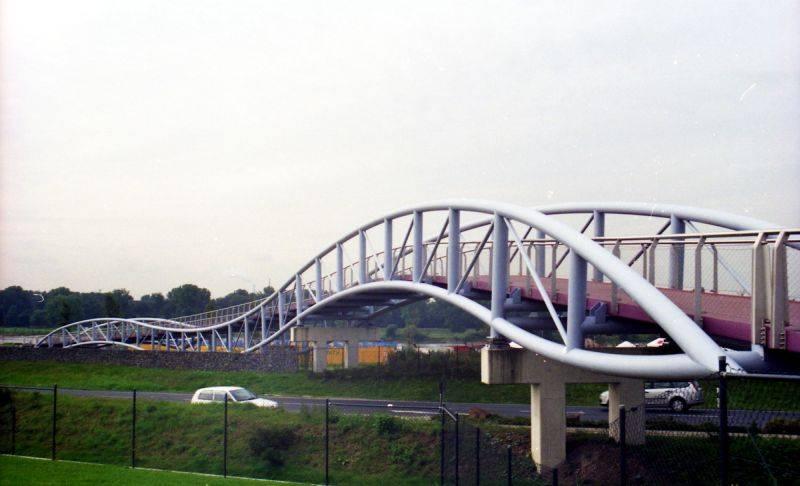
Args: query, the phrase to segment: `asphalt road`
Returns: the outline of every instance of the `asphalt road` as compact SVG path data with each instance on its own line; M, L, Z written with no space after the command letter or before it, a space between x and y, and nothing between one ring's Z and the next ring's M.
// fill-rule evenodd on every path
M429 415L437 412L438 402L339 398L332 398L331 404L345 413L391 413L401 415ZM666 409L648 408L646 412L647 421L671 419L680 423L699 425L707 422L716 423L718 415L716 410L695 408L684 414L676 414ZM748 426L754 422L761 427L774 418L783 418L800 421L800 412L730 410L728 423L732 426ZM479 408L504 417L530 417L530 408L523 404L456 403L447 401L448 408L459 414L467 414L471 408ZM282 408L292 412L298 412L304 407L324 407L325 398L273 396L263 395L264 397L278 402ZM595 406L568 406L567 415L579 414L582 421L606 421L609 413L605 407ZM67 389L59 389L59 393L75 396L122 399L131 397L131 392L124 391ZM176 402L190 402L192 393L138 391L136 399Z

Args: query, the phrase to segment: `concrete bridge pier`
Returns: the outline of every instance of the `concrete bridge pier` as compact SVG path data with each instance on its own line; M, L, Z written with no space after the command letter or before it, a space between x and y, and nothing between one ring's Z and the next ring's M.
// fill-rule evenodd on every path
M537 467L557 468L566 458L566 395L565 384L570 383L607 383L609 387L609 424L614 424L619 417L619 405L626 405L626 444L643 444L645 439L644 426L644 380L611 376L585 370L553 361L527 350L514 348L498 349L487 346L481 350L481 381L486 384L529 384L531 388L531 453ZM609 435L620 441L618 426L609 426Z
M312 372L319 373L324 372L327 366L328 346L327 342L315 341L311 343L312 355Z
M359 363L359 345L358 341L346 341L344 349L344 368L348 369L351 368L357 367Z
M307 342L311 344L312 350L312 372L323 372L327 367L327 356L330 342L339 341L345 343L344 352L344 368L356 367L359 363L358 356L359 342L377 340L378 333L376 328L350 328L322 327L295 327L290 330L290 341L295 342Z

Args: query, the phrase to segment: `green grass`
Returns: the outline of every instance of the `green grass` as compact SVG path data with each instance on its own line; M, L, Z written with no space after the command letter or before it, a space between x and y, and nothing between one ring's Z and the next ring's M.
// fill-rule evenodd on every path
M352 484L428 484L438 475L438 422L428 419L405 420L386 416L335 415L330 424L331 475L337 482ZM292 413L279 409L274 410L231 406L229 410L228 445L228 475L318 483L323 481L323 446L324 417L322 411ZM139 400L137 404L137 467L221 474L223 465L223 407L218 404L196 405ZM123 466L130 464L131 438L131 402L127 400L58 396L57 459ZM50 458L52 398L47 394L19 392L13 396L17 418L16 453L26 456ZM9 410L7 405L0 410L0 429L9 431ZM0 437L0 451L10 451L10 435L5 431ZM392 427L384 427L387 420Z
M49 333L53 328L39 328L17 327L0 327L0 335L43 335Z
M41 361L31 362L0 362L0 384L35 386L51 386L56 383L61 387L106 390L127 390L192 392L201 387L226 384L246 387L258 394L293 396L369 398L404 400L438 400L438 379L433 377L409 378L352 377L346 370L329 372L323 378L306 372L281 373L204 371L141 368L112 365L94 365ZM446 382L446 399L451 402L501 403L527 404L530 400L530 390L528 385L485 385L475 378L465 379L451 379ZM602 385L567 385L567 402L571 405L597 405L599 393L606 388Z
M46 460L22 457L0 456L0 485L36 484L41 485L72 485L76 484L91 485L121 484L130 485L177 485L240 486L244 485L253 486L275 486L287 483L272 481L255 481L251 479L213 477L198 474L136 469L118 466Z

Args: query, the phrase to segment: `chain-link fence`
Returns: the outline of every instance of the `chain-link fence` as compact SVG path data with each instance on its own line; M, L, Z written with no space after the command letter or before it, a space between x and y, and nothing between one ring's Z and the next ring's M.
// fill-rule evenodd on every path
M800 449L800 376L737 374L724 372L698 380L645 382L643 405L621 409L610 423L567 419L567 459L555 468L537 467L531 459L530 429L456 413L448 405L388 403L378 405L361 400L305 400L303 404L283 403L281 409L245 406L221 396L219 401L194 406L152 393L104 392L104 396L85 396L85 391L35 387L0 387L0 452L8 454L312 483L353 484L800 484L800 470L795 465Z
M552 472L538 469L531 460L529 442L525 440L519 440L519 434L513 433L501 426L480 427L467 415L457 414L446 406L442 406L439 410L440 484L510 485L515 484L523 485L546 484Z

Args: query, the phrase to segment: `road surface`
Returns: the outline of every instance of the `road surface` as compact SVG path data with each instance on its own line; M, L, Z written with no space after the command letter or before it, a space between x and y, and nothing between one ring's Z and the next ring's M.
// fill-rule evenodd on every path
M391 413L401 415L428 415L437 413L438 402L341 398L331 398L331 404L346 413ZM717 423L718 414L716 410L695 408L684 414L676 414L666 409L650 408L646 411L647 421L673 420L680 423L698 425L708 422ZM472 408L478 408L499 416L511 418L518 417L530 417L530 407L522 404L462 403L446 402L447 408L459 414L467 414ZM729 410L729 426L749 427L754 421L760 428L774 418L783 418L793 420L800 420L800 412L782 411L765 411ZM276 396L264 395L264 397L278 402L282 408L292 412L299 412L302 408L325 407L325 398ZM567 414L571 416L580 415L580 421L593 422L606 421L608 416L607 408L598 406L567 406ZM66 389L58 388L60 393L74 396L123 399L132 397L130 391ZM175 402L189 402L193 394L178 392L160 392L138 391L136 399Z

